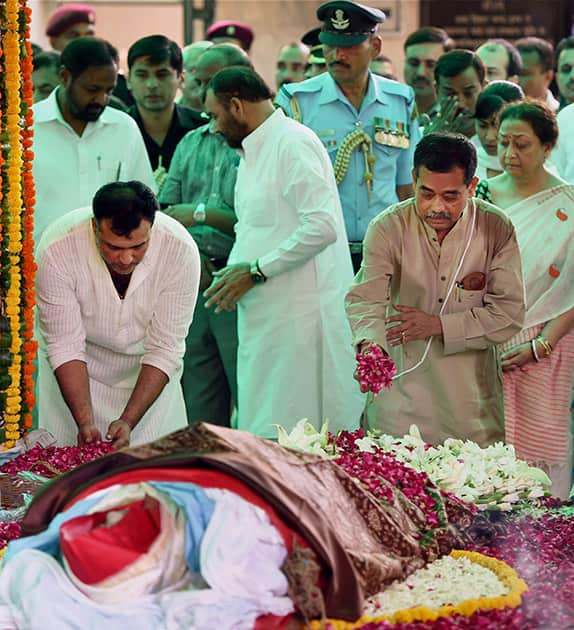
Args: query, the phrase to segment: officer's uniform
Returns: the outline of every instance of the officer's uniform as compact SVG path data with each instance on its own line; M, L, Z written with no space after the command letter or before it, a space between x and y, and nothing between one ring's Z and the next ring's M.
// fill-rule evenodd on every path
M412 165L415 146L420 138L412 88L370 73L368 87L359 112L354 108L328 72L302 82L283 85L275 101L290 115L315 131L328 151L335 170L351 252L355 263L360 259L360 246L370 220L386 208L398 201L396 187L412 183ZM353 46L365 40L384 19L384 14L380 11L345 1L327 2L319 8L316 15L325 22L319 37L325 44L335 46Z

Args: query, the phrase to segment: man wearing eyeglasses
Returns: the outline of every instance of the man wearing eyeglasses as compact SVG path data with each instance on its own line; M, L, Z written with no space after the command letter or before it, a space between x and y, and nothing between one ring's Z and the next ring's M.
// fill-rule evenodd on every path
M404 45L405 58L404 67L404 79L406 84L412 87L414 91L416 104L419 115L423 114L431 119L438 111L434 74L434 69L437 61L440 56L454 47L454 42L443 29L435 27L423 27L411 33L407 38Z

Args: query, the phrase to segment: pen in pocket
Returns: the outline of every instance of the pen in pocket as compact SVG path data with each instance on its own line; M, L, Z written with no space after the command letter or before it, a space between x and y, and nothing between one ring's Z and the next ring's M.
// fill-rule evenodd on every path
M98 171L101 171L101 156L97 156L97 165Z
M120 161L117 168L115 181L119 181L120 177L121 169L122 164L121 161Z
M460 304L461 300L461 289L463 286L462 282L458 281L456 281L455 286L455 301L459 302Z

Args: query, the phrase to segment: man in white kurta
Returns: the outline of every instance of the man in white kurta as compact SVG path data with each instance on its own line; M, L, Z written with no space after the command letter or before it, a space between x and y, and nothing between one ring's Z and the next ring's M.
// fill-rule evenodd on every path
M195 243L185 228L168 216L157 211L150 233L147 251L132 273L125 295L121 297L113 283L109 269L100 253L92 223L92 208L81 208L61 217L46 230L39 246L37 285L39 324L39 424L56 436L59 445L74 445L78 438L78 427L61 393L54 371L73 360L86 363L95 427L104 436L111 422L119 418L130 398L143 365L151 365L166 374L169 380L157 398L131 432L130 444L135 445L150 441L187 425L187 420L180 380L186 335L191 322L199 283L199 257Z
M219 272L207 293L213 297L208 303L226 309L238 296L238 428L266 437L276 437L275 423L290 429L302 418L308 418L316 427L328 418L330 430L357 428L364 400L353 377L354 361L350 328L344 313L344 295L352 279L352 269L338 192L328 155L314 132L285 116L281 110L275 111L265 92L263 82L251 69L238 68L221 71L217 77L228 76L232 82L261 81L262 91L257 102L242 101L243 112L232 111L231 127L226 126L226 115L217 99L217 81L213 80L206 97L206 108L212 113L216 127L233 146L235 123L241 130L241 158L237 180L235 206L237 216L236 241L229 259L229 267ZM255 277L244 293L234 290L251 271Z
M153 174L142 137L136 123L129 115L108 106L109 91L115 85L117 74L117 62L114 58L113 48L109 47L110 55L105 64L94 62L74 78L66 68L62 85L55 89L48 98L34 105L34 148L33 173L36 187L35 238L37 243L48 225L67 212L90 204L95 193L105 182L138 180L155 189ZM62 63L96 52L100 54L109 50L105 43L93 37L91 41L71 42ZM86 107L91 113L86 117Z

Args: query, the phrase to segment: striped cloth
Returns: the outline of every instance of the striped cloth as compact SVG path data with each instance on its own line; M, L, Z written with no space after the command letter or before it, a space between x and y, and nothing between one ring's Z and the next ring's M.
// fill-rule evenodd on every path
M549 357L543 359L538 363L529 363L526 371L517 370L503 373L506 442L514 446L518 457L542 467L550 474L554 468L566 471L570 478L572 464L571 412L570 408L574 375L574 330L560 340ZM503 353L513 347L537 336L546 324L540 324L523 330L509 341L499 347L499 351Z

